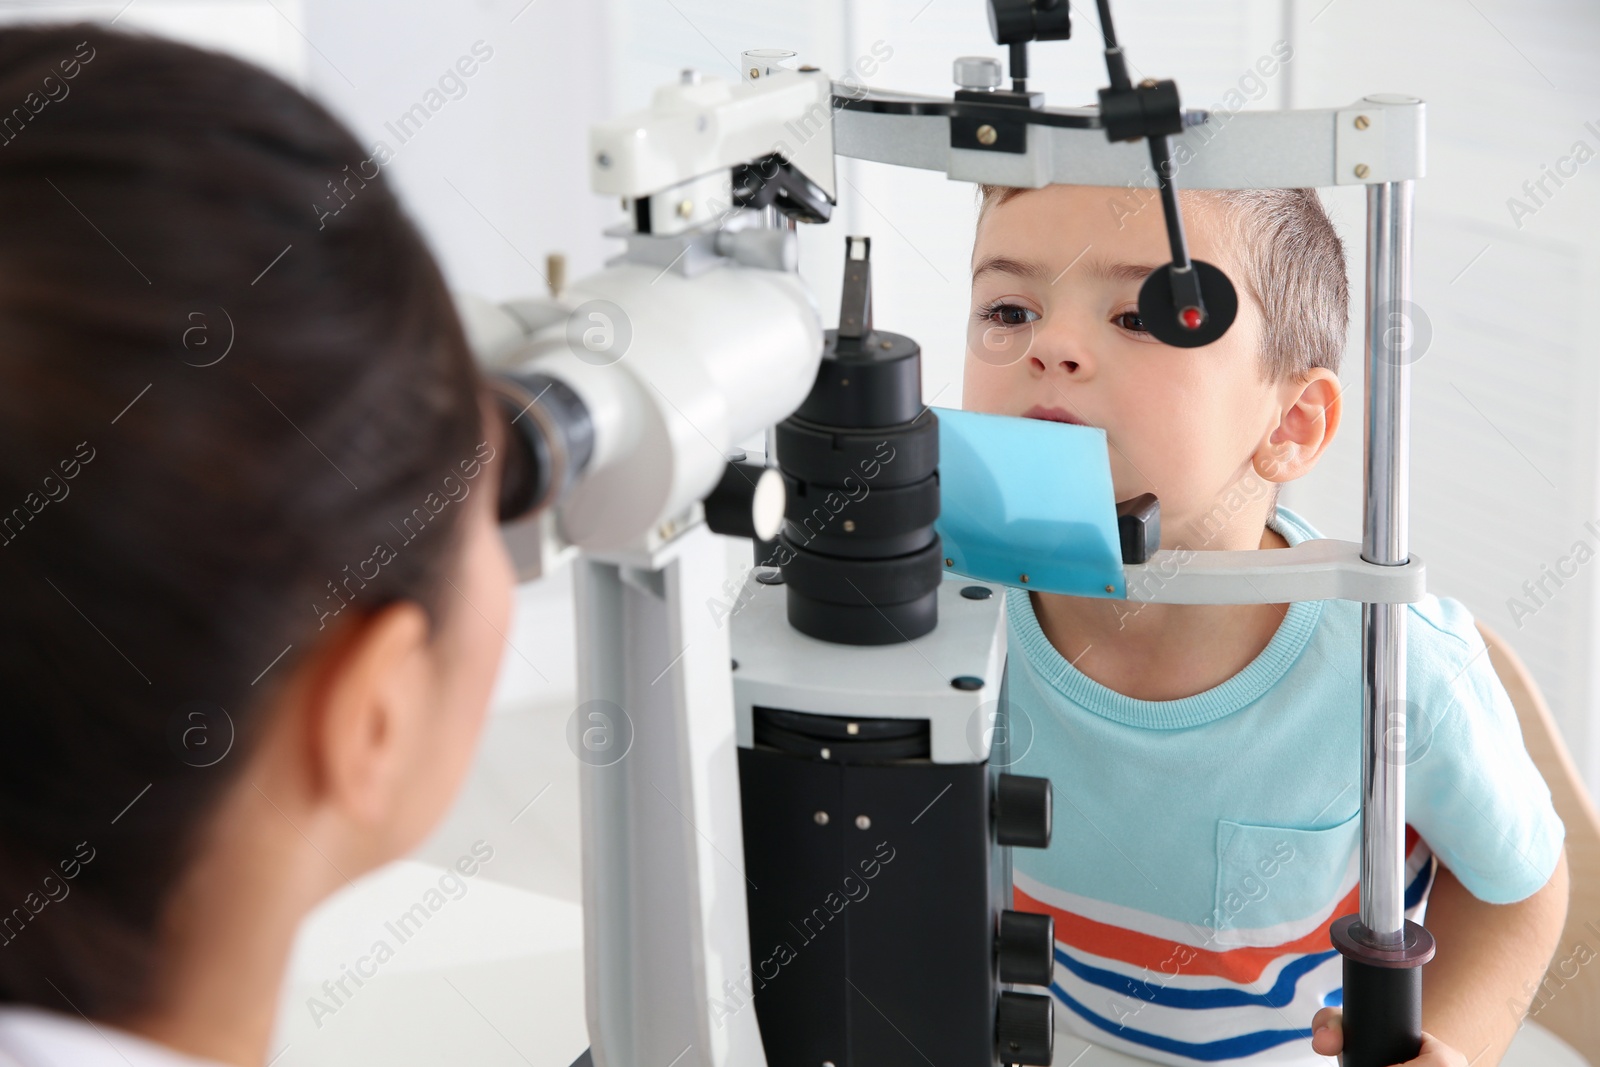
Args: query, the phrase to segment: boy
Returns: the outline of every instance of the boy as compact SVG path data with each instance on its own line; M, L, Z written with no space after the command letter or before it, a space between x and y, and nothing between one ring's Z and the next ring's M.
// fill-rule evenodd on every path
M1329 945L1329 922L1357 910L1361 730L1360 605L1338 601L1229 606L1147 605L1011 590L1007 599L1012 740L1027 752L1010 770L1053 779L1057 819L1050 849L1016 854L1015 907L1055 915L1057 1026L1090 1042L1163 1063L1316 1063L1340 1050L1341 958ZM1104 428L1117 499L1152 491L1161 501L1163 549L1277 549L1320 535L1276 502L1277 487L1309 472L1335 434L1343 414L1337 370L1349 313L1343 249L1313 190L1192 191L1181 194L1192 256L1222 268L1238 291L1240 314L1223 339L1197 350L1167 347L1145 333L1136 308L1140 282L1169 259L1159 201L1131 201L1128 190L1061 186L1027 190L983 186L977 233L963 407ZM1457 602L1430 597L1408 610L1407 916L1419 921L1425 903L1439 950L1424 979L1426 1041L1416 1065L1484 1067L1499 1062L1562 930L1567 891L1563 830L1469 615Z

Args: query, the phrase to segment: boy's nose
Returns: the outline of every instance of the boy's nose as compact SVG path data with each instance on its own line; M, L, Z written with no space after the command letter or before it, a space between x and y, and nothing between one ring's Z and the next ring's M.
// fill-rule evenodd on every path
M1092 335L1084 323L1056 321L1044 329L1038 329L1032 337L1027 352L1031 372L1036 375L1063 374L1077 380L1084 380L1094 376L1097 364L1095 354L1091 349Z
M1057 359L1052 362L1068 374L1075 374L1080 369L1080 363L1073 359ZM1049 363L1038 355L1034 355L1030 358L1036 372L1042 373L1049 369Z

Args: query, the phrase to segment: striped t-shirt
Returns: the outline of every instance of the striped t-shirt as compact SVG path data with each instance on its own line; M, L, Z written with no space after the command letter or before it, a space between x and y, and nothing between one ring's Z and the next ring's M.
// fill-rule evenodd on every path
M1324 1064L1310 1048L1310 1019L1321 1006L1341 1004L1341 959L1329 940L1329 923L1358 909L1361 720L1360 605L1338 601L1293 603L1267 648L1239 674L1196 696L1170 701L1135 700L1098 684L1065 660L1042 633L1027 592L1008 592L1008 770L1053 779L1055 823L1050 849L1015 852L1014 906L1055 916L1057 1027L1088 1041L1164 1064ZM1430 597L1408 610L1406 915L1419 922L1438 859L1476 896L1493 904L1521 900L1545 885L1557 862L1564 832L1470 616L1458 602ZM1282 507L1269 524L1292 545L1319 535L1299 517Z

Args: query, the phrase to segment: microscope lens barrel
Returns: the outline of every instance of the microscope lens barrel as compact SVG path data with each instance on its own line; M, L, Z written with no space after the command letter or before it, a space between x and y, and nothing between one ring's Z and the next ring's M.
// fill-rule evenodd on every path
M938 536L933 527L939 513L937 418L921 401L920 348L910 337L872 329L869 321L852 336L830 329L813 388L796 413L777 427L777 452L789 495L781 537L788 559L783 567L790 624L809 636L844 644L875 645L908 641L932 631L937 623L937 590L943 573Z
M585 471L594 452L595 429L587 407L571 387L554 376L538 372L496 374L489 380L505 424L504 459L499 492L499 522L508 523L523 519L558 502Z

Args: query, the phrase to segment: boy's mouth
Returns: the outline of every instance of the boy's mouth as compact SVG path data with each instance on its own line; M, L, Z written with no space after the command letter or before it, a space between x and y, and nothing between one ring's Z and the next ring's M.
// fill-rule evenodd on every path
M1063 409L1038 405L1023 413L1022 417L1027 418L1061 422L1077 425L1086 425L1083 420Z

